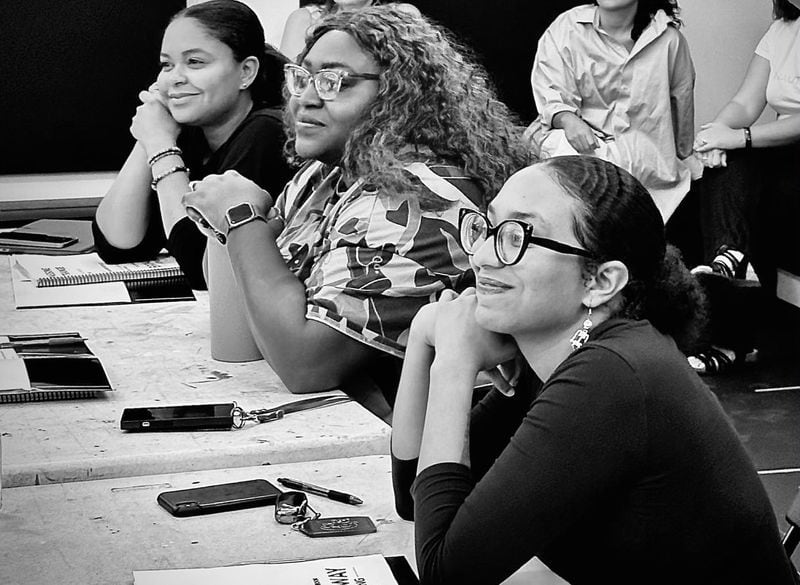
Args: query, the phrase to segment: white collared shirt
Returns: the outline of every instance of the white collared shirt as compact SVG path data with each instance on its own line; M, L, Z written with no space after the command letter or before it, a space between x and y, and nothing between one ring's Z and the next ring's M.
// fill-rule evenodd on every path
M688 191L692 174L690 166L694 128L694 89L695 73L687 42L663 10L659 10L630 50L603 30L600 24L596 5L583 5L560 14L540 39L532 73L533 93L544 131L540 145L543 157L568 153L570 149L562 131L551 127L553 115L564 111L573 112L595 128L615 139L602 143L596 154L628 170L647 187L666 221Z

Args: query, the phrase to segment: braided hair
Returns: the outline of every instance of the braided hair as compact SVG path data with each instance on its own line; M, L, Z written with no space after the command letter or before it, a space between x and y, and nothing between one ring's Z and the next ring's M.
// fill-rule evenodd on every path
M609 162L590 156L565 156L550 158L536 165L577 202L574 229L575 236L582 246L592 254L592 259L584 259L584 272L588 279L600 263L615 260L624 263L629 273L629 280L612 312L616 316L632 319L647 319L661 332L672 336L681 349L689 352L700 339L706 321L705 300L701 287L685 266L677 249L666 242L662 218L650 195L640 182L626 171Z

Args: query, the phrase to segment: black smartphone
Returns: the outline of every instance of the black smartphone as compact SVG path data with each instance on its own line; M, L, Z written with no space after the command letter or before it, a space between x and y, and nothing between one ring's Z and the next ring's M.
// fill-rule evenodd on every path
M119 427L123 430L134 431L183 431L206 430L230 430L233 426L233 414L235 403L225 403L130 408L124 408Z
M11 231L9 232L0 233L0 245L12 245L32 247L51 248L62 248L78 241L77 237L58 235L53 235L35 232L19 231Z
M174 516L190 516L237 509L269 505L273 505L281 491L268 481L261 479L243 481L164 492L157 495L157 502Z

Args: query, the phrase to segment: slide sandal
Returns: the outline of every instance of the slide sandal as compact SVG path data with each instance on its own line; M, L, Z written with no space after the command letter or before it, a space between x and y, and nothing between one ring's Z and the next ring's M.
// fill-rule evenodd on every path
M711 347L705 351L687 357L690 366L700 375L710 375L724 373L729 371L733 367L735 359L735 353L731 350L724 350Z

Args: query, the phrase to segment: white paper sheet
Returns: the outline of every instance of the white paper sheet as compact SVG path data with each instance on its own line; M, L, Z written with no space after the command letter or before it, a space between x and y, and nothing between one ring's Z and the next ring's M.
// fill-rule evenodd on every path
M231 583L237 585L265 585L269 584L292 585L398 585L384 557L380 555L347 557L269 564L257 564L201 569L181 569L142 571L133 571L135 585L217 585L223 583Z

